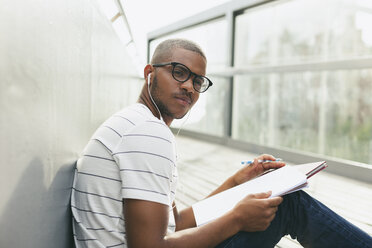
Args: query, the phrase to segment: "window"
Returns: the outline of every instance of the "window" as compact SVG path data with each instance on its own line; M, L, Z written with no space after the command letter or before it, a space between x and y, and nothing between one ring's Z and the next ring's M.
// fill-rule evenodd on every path
M336 0L297 0L295 1L280 1L247 10L236 18L234 66L239 67L261 68L270 67L278 70L274 73L253 73L234 76L234 91L233 138L274 147L283 147L317 153L372 164L372 69L357 67L358 58L365 58L372 55L372 17L372 6L368 1ZM337 68L335 61L343 61L354 58L357 63L350 63L350 68ZM327 63L334 65L332 70L327 69ZM313 69L308 63L316 64L318 69Z
M212 80L213 85L207 92L200 94L200 98L192 110L189 117L186 115L182 120L176 120L172 123L172 127L186 129L198 132L219 136L223 136L225 127L225 114L228 83L229 81L225 78L208 76L208 70L216 70L220 68L225 68L228 60L227 55L227 25L224 18L220 18L202 24L178 31L154 40L150 44L150 54L152 55L156 46L163 40L171 38L185 38L196 42L203 48L208 60L207 76Z

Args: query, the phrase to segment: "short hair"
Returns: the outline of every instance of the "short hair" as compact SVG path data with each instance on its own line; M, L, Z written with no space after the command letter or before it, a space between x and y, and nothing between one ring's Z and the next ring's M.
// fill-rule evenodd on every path
M207 60L205 55L200 46L195 43L195 42L185 39L181 39L177 38L178 39L169 39L162 42L157 46L155 50L151 60L151 64L153 64L167 62L172 55L173 50L179 48L180 48L194 52L198 53L200 55L206 60Z

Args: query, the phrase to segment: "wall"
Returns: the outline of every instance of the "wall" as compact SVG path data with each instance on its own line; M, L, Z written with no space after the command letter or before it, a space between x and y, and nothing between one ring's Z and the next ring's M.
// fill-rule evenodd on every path
M133 77L134 68L129 57L117 38L109 22L99 11L94 1L85 0L81 1L67 0L61 1L39 0L0 0L0 155L0 247L72 247L71 217L69 203L73 166L84 146L98 125L107 117L124 106L135 101L141 82Z

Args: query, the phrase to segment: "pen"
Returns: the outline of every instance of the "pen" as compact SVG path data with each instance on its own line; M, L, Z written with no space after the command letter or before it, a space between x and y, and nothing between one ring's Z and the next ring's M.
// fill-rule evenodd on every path
M278 158L274 160L258 160L258 163L275 162L282 161L282 159L280 158ZM244 165L248 165L253 163L255 161L250 160L252 161L242 161L241 164Z

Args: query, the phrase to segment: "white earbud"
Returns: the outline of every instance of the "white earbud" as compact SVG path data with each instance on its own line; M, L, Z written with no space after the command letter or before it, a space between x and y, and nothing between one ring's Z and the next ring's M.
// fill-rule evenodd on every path
M152 102L156 108L159 114L161 120L163 120L161 113L151 94L150 89L151 74L152 73L148 74L147 85L148 85L147 87L150 98Z

